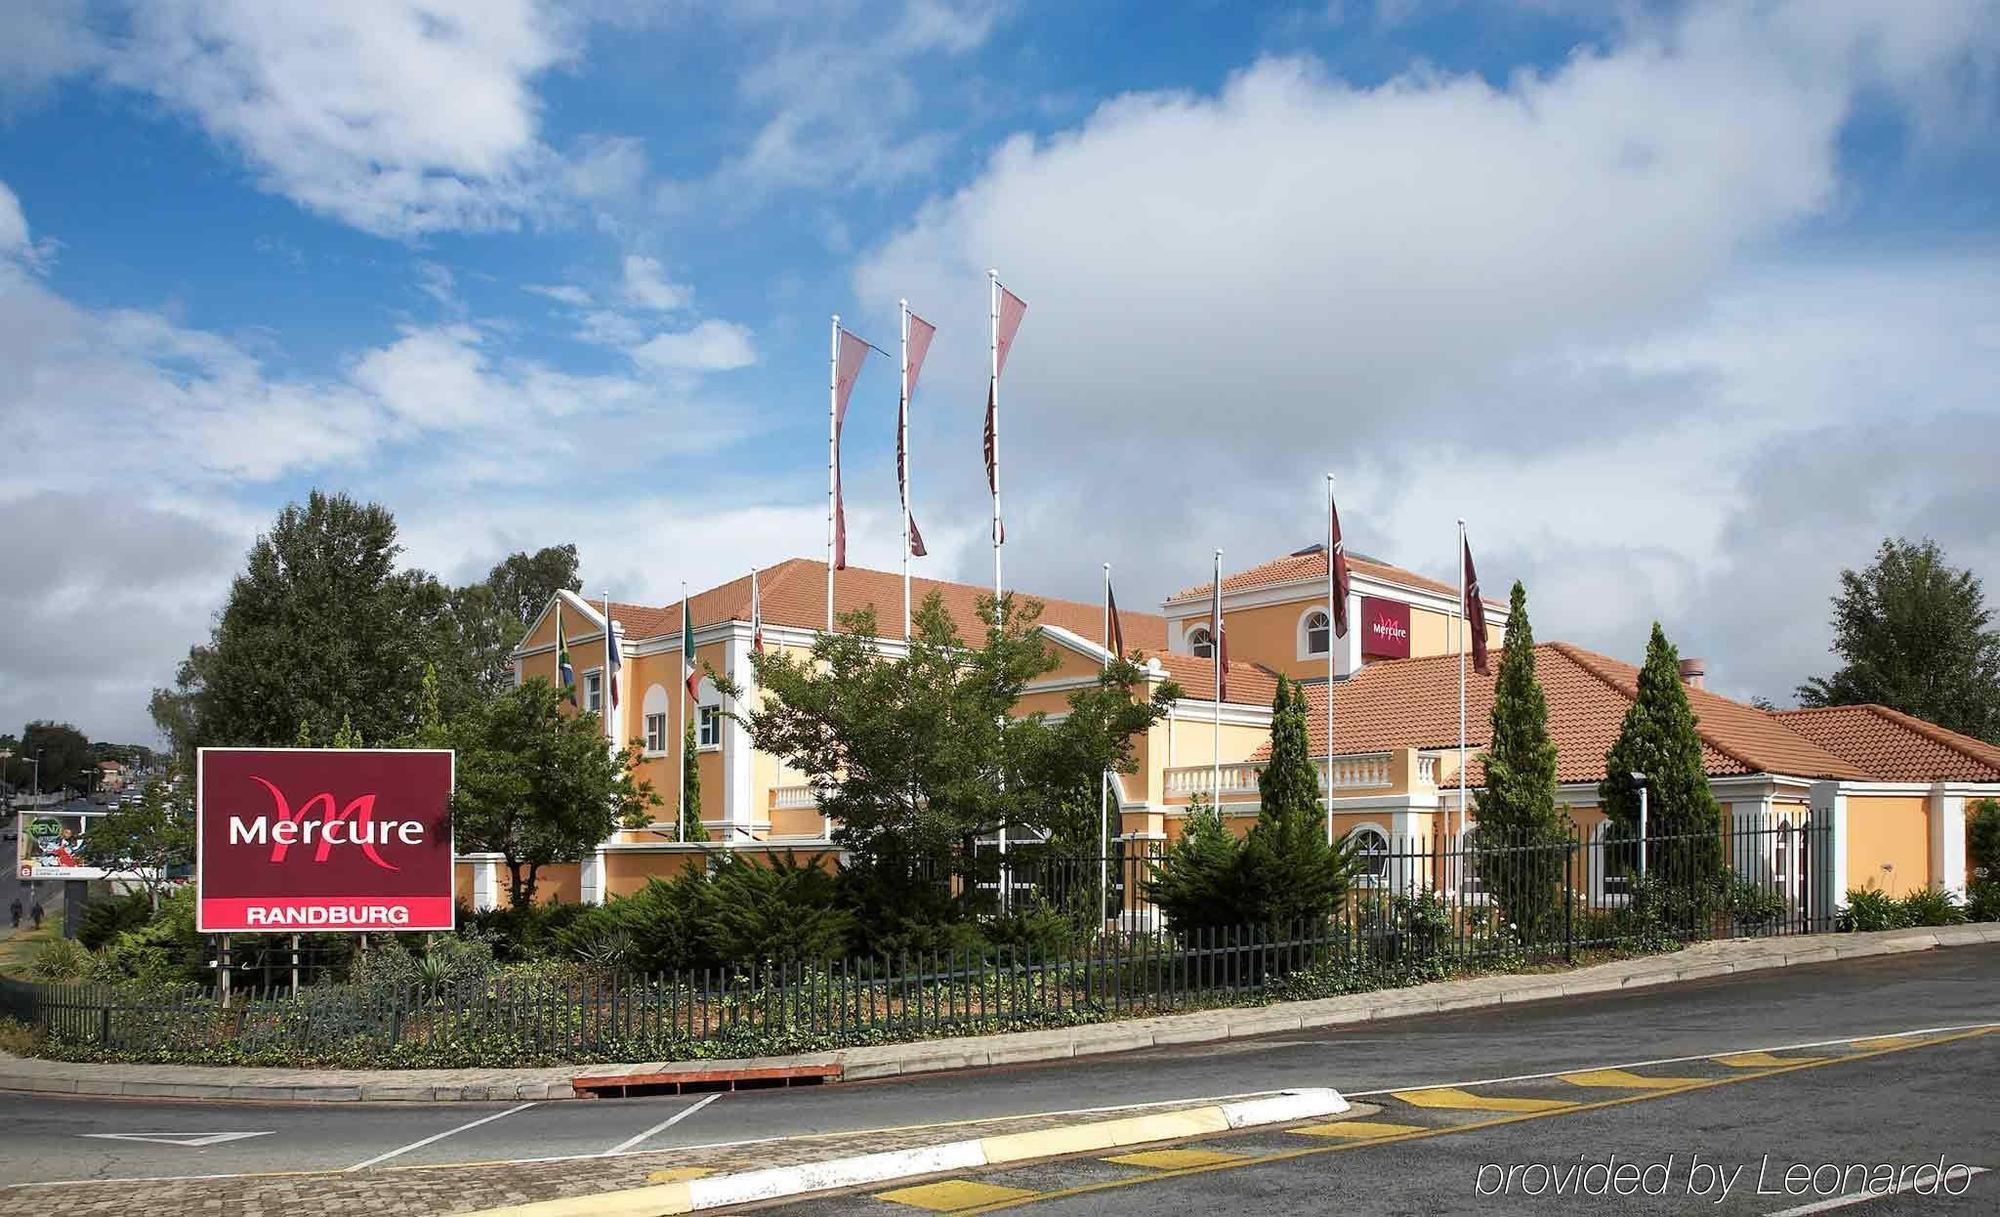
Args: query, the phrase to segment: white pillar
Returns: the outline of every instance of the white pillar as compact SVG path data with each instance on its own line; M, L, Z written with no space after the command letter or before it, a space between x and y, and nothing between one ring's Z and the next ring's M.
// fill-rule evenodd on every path
M1838 781L1814 782L1810 795L1813 826L1830 825L1830 841L1813 856L1815 893L1814 901L1822 916L1831 917L1833 909L1842 904L1849 885L1849 831L1847 797Z
M1363 624L1360 616L1361 594L1351 592L1347 598L1347 617L1349 628L1347 635L1337 640L1338 674L1343 677L1351 676L1362 667L1362 646Z
M601 847L581 861L580 870L579 897L581 903L596 905L605 903L605 850Z
M471 899L474 911L489 911L499 907L499 862L491 858L476 858L472 865L473 890Z
M1950 891L1962 899L1966 896L1967 880L1965 801L1964 795L1947 794L1941 785L1933 790L1929 802L1929 850L1931 883Z
M1416 810L1409 808L1399 808L1389 813L1390 851L1391 852L1389 881L1392 894L1404 894L1430 886L1435 877L1420 872L1420 858L1428 857L1428 836L1419 837Z
M752 779L753 751L748 730L729 715L738 709L736 699L725 697L721 707L721 739L723 840L750 839L753 835ZM726 643L726 670L744 680L751 668L749 640L732 634Z

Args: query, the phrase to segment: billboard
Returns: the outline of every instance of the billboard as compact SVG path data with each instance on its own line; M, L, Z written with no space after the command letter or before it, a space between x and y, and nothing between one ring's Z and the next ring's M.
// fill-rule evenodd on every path
M17 828L17 877L22 881L92 880L105 878L107 873L102 867L92 864L88 855L87 833L90 824L98 815L53 808L48 810L19 813Z
M1361 649L1364 656L1372 658L1408 658L1411 653L1411 610L1409 604L1380 598L1364 596L1361 600L1360 619L1362 628Z
M448 930L453 927L454 877L450 808L454 755L448 750L249 749L200 749L197 761L197 925L200 932L350 932L374 930Z

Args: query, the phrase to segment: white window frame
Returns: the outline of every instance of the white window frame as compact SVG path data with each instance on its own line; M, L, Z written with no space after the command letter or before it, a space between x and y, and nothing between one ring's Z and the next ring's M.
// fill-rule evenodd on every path
M719 750L722 731L722 717L719 705L703 705L698 707L697 716L697 751L712 751Z
M1185 636L1189 653L1197 657L1212 658L1214 654L1213 639L1210 635L1210 627L1204 623L1190 628ZM1198 648L1208 648L1207 654ZM1199 635L1202 641L1196 640Z
M593 668L585 671L582 675L582 710L589 712L604 712L604 689L603 672L601 668Z
M665 712L654 712L645 715L644 720L645 743L644 748L646 754L656 756L665 754L668 749L669 717ZM657 724L657 735L654 733Z
M1356 843L1358 855L1364 858L1372 857L1380 859L1380 870L1376 871L1364 869L1356 874L1355 879L1358 886L1373 888L1385 886L1388 882L1391 863L1394 851L1389 833L1379 824L1365 821L1349 830ZM1381 849L1379 853L1368 852L1360 847L1364 834L1372 834L1381 841Z
M1333 646L1335 638L1332 616L1322 604L1307 608L1301 613L1298 624L1297 649L1299 659L1325 659ZM1314 649L1311 641L1312 629L1311 622L1315 616L1325 618L1326 648Z

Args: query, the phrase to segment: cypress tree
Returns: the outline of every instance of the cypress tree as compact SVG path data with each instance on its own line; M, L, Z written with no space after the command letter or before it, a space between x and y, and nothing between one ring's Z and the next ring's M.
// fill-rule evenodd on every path
M1486 778L1476 797L1477 841L1509 852L1489 855L1479 869L1485 888L1526 941L1534 941L1550 928L1560 910L1559 887L1567 852L1560 849L1565 823L1555 804L1558 752L1549 734L1547 700L1536 674L1534 640L1523 583L1516 581L1512 588L1504 651L1496 682L1489 747L1481 756Z
M708 839L702 823L702 798L695 725L691 716L685 728L683 747L683 776L680 814L683 840L700 841Z
M1347 840L1330 845L1326 838L1326 810L1320 800L1319 775L1310 753L1307 700L1299 685L1280 675L1273 705L1271 755L1259 777L1260 805L1258 821L1245 840L1242 859L1249 902L1244 921L1259 923L1281 933L1315 926L1337 909L1349 886L1355 864L1353 848Z
M1678 652L1655 621L1638 683L1637 694L1623 721L1619 737L1606 756L1606 775L1598 787L1603 812L1624 830L1637 833L1639 805L1638 787L1631 774L1644 774L1648 793L1649 875L1661 885L1691 893L1711 883L1720 868L1722 815L1707 778L1697 722L1680 676Z

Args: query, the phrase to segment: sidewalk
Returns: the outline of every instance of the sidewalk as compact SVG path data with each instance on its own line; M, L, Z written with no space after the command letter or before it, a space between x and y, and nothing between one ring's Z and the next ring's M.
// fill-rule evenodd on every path
M1299 1002L1217 1009L1056 1029L869 1046L783 1058L516 1069L400 1070L363 1071L73 1063L0 1056L0 1091L112 1096L327 1102L377 1101L550 1100L576 1097L578 1080L641 1079L693 1067L705 1074L817 1067L836 1078L851 1080L1063 1059L1282 1032L1653 986L1756 970L1945 947L2000 943L2000 922L1951 927L1710 942L1670 954L1617 961L1564 972L1498 975Z

